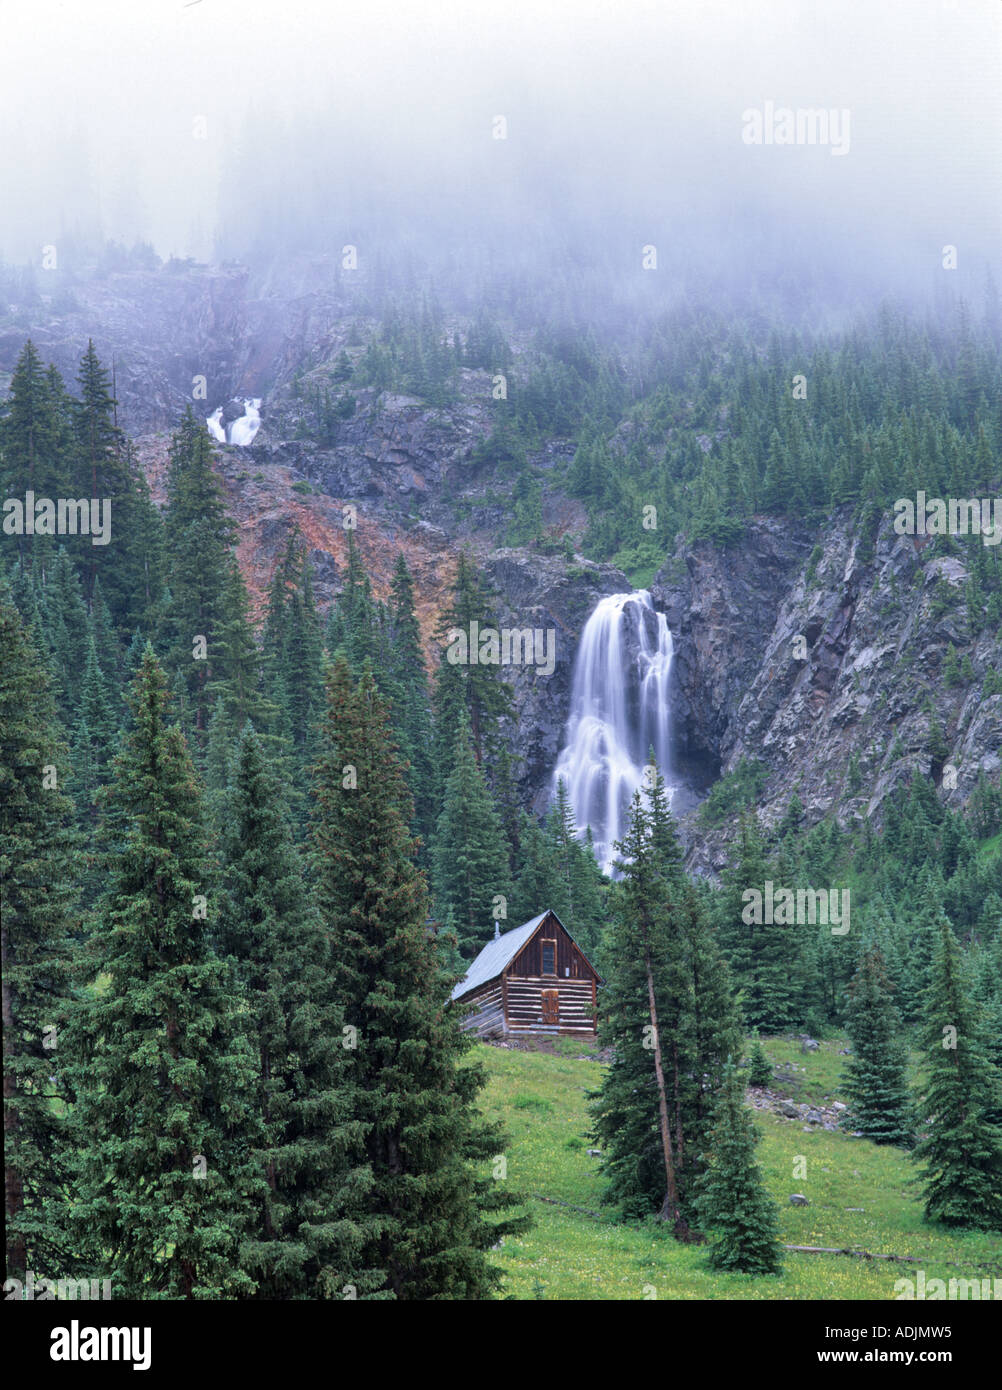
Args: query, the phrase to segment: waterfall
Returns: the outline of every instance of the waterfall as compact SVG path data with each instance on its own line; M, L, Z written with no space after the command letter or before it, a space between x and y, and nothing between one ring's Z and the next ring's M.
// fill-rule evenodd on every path
M245 412L243 416L233 421L229 428L229 442L234 445L245 446L252 442L260 426L260 412L261 398L244 399Z
M583 629L574 669L571 708L563 745L553 776L553 788L563 778L578 827L591 826L598 862L608 874L617 855L612 845L622 836L632 797L641 784L649 751L652 747L660 771L669 783L669 680L674 646L665 616L655 611L648 590L602 598Z
M261 421L260 414L261 398L241 398L245 413L227 424L223 422L224 407L219 407L206 419L207 427L218 442L241 446L247 446L252 442L260 426Z

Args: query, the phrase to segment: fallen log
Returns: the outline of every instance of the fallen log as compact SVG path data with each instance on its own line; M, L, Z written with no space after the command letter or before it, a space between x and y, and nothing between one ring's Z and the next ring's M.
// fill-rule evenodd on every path
M903 1256L892 1254L882 1254L848 1248L834 1248L784 1244L782 1248L796 1252L807 1253L827 1253L861 1258L903 1262L915 1262L921 1257Z

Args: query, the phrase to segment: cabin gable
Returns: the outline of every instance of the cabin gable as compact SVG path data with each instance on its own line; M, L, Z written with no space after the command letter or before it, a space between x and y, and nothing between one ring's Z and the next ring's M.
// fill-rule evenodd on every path
M555 915L550 912L526 944L502 973L509 980L518 979L599 980L597 973Z

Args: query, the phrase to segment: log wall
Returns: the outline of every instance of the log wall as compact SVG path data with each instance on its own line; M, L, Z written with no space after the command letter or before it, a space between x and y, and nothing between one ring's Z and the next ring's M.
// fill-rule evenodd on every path
M593 1033L595 1028L593 1009L593 980L561 980L550 977L519 979L508 977L507 982L507 1023L509 1031L520 1031L574 1033ZM559 1018L557 1025L543 1024L543 1006L542 995L544 990L557 990L559 1006Z

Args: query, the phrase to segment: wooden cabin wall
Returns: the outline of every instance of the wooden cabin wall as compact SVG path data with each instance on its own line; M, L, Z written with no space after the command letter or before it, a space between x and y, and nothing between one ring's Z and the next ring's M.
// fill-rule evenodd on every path
M593 1006L593 980L554 979L547 977L533 980L508 978L506 986L508 1029L514 1031L543 1031L543 990L556 989L559 997L559 1021L557 1026L560 1033L593 1033L595 1029Z
M476 1032L479 1037L502 1035L506 1031L503 1007L503 991L502 980L498 978L466 997L456 1002L462 1008L470 1007L470 1014L462 1020L463 1030Z

